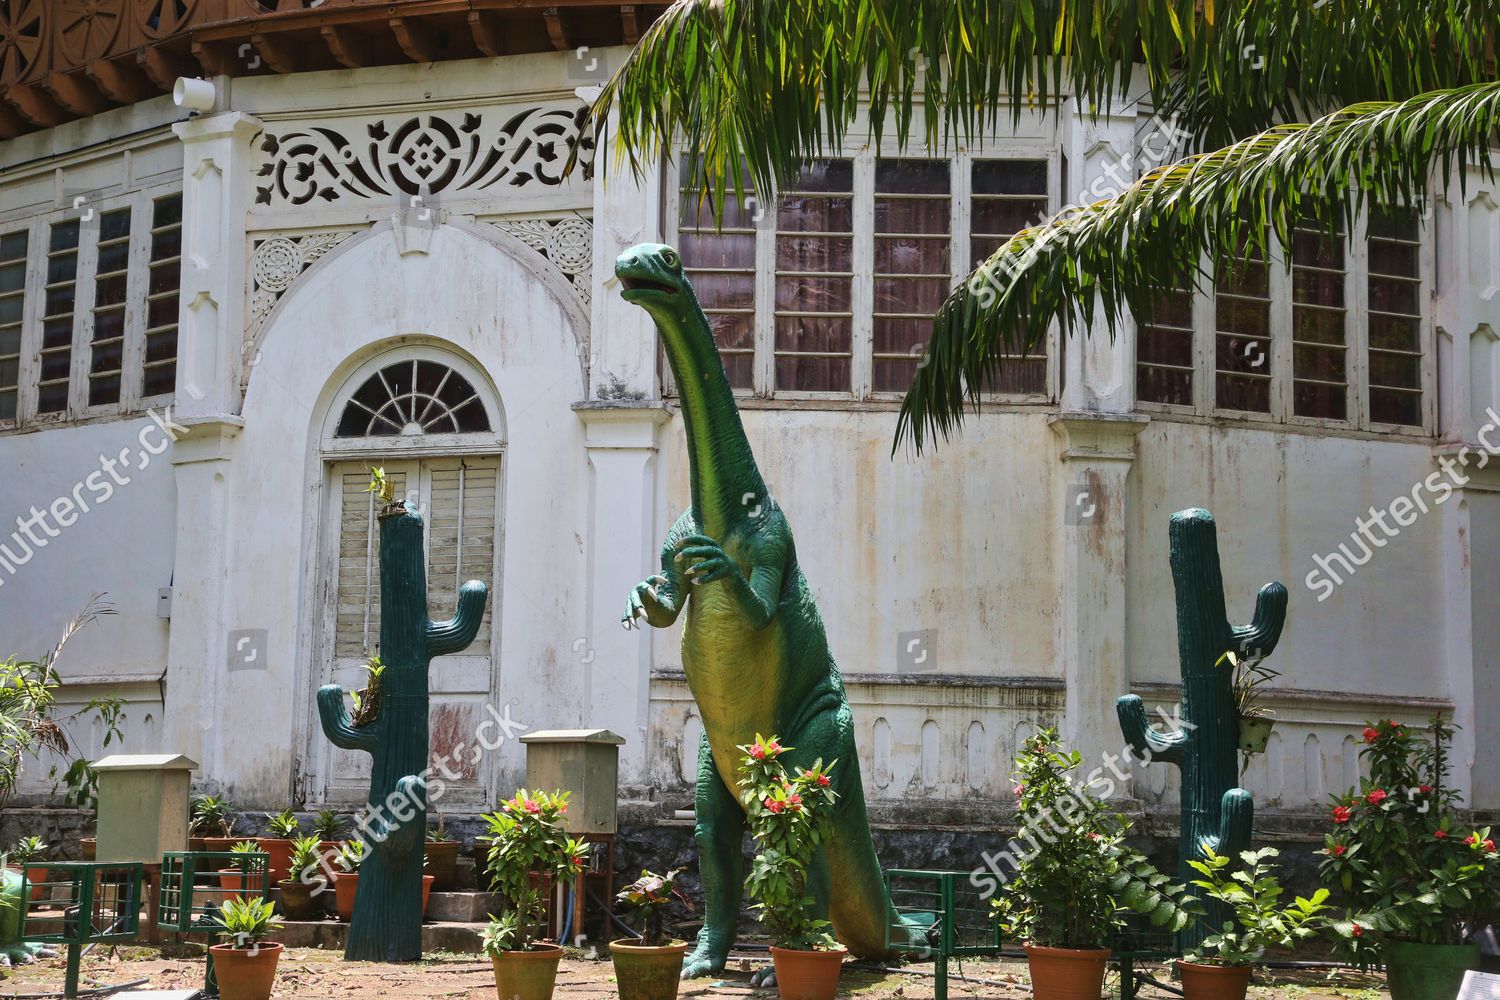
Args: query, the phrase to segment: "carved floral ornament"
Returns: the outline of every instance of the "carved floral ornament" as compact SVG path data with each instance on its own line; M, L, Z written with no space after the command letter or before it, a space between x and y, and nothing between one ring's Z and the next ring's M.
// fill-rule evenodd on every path
M445 192L477 192L503 185L510 188L553 187L563 184L562 170L576 146L579 151L581 177L591 177L594 142L579 131L585 107L572 104L481 111L382 117L348 124L299 126L278 134L268 132L260 145L267 158L259 168L255 204L281 207L336 202L348 199L380 199Z

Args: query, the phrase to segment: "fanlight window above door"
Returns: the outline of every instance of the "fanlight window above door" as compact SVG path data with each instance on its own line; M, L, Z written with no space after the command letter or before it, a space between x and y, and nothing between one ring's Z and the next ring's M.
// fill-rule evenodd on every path
M449 367L433 360L411 359L392 363L368 378L350 398L341 415L335 434L339 438L416 436L430 434L487 432L491 430L490 420L480 396L468 379Z

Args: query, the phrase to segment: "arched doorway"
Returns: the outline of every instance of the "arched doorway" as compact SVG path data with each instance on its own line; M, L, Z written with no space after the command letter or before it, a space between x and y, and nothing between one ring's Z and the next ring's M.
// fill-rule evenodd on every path
M433 659L430 672L433 753L451 760L438 809L480 806L487 800L491 774L483 756L471 751L447 757L453 747L476 748L475 733L492 701L496 680L498 571L502 538L504 430L501 406L486 375L458 354L434 345L406 344L366 360L343 381L325 418L320 444L324 485L318 547L321 611L315 646L313 688L335 682L350 691L366 685L365 664L378 653L380 622L377 501L369 489L372 468L380 467L410 508L420 511L425 519L429 614L438 619L451 614L459 587L469 578L490 582L494 596L475 642L463 652ZM313 724L310 749L316 781L307 788L309 801L338 807L362 803L368 789L370 756L331 747Z

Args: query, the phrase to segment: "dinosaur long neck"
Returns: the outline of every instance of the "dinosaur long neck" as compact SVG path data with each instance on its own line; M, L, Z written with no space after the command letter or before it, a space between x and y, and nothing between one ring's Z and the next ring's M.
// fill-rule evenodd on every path
M767 492L753 456L718 349L706 319L691 290L687 288L670 310L661 310L655 317L678 389L689 452L692 503L707 533L715 536L734 519L763 502Z

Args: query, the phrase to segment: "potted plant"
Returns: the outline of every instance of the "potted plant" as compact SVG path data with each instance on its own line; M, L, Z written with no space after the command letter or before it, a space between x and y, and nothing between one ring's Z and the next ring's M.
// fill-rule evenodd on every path
M501 897L501 914L491 914L491 921L483 933L483 949L491 957L499 1000L546 1000L551 996L562 951L558 945L538 940L537 934L545 911L545 894L556 881L572 878L581 873L588 848L584 842L566 836L557 822L566 809L569 793L521 790L513 798L501 803L499 811L483 817L489 831L479 839L488 844L487 867L492 884Z
M234 867L219 870L218 874L220 885L231 894L229 900L241 898L238 893L248 893L263 897L265 886L265 873L253 869L251 855L261 853L258 841L246 840L233 844L228 853L239 856Z
M235 897L222 904L214 920L225 943L211 946L210 951L220 997L224 1000L270 1000L276 969L283 945L265 940L267 935L281 929L282 925L268 900Z
M1153 925L1177 932L1192 918L1183 904L1182 887L1173 885L1124 842L1130 823L1069 777L1083 764L1080 752L1061 749L1055 728L1045 728L1026 740L1016 762L1019 838L1030 842L1017 861L1015 873L992 903L1005 935L1024 943L1036 1000L1092 1000L1100 996L1110 950L1129 912L1148 916Z
M1240 657L1232 650L1224 653L1220 658L1219 664L1227 662L1234 671L1232 687L1238 719L1239 748L1247 758L1251 755L1265 752L1275 723L1274 715L1263 704L1261 687L1279 676L1279 672L1268 666L1263 657Z
M676 887L675 878L680 872L680 868L663 875L643 871L641 877L620 891L616 897L616 901L640 914L642 927L640 939L624 938L609 942L615 970L617 985L621 1000L673 1000L677 996L683 958L688 945L685 941L672 940L663 928L663 911L674 897L686 904L687 900Z
M323 862L318 839L312 836L298 838L293 841L289 862L289 876L277 883L281 891L281 904L288 918L299 921L316 920L323 910L321 891L327 887L327 880L318 872Z
M424 846L425 868L434 881L432 886L439 891L447 891L454 888L456 865L462 844L446 832L444 818L440 813L435 827L428 830Z
M46 866L35 864L35 862L42 860L49 848L42 838L35 836L21 838L6 851L7 866L24 875L31 886L29 897L32 901L40 900L45 893L49 870Z
M230 815L233 808L227 800L213 795L203 795L192 799L190 830L190 849L214 852L228 852L238 840L231 835L232 825ZM198 844L192 844L193 838L197 838Z
M832 1000L836 992L845 951L827 930L831 923L819 915L807 884L808 871L829 834L836 797L829 774L837 762L816 761L811 768L788 770L781 757L794 748L782 746L774 735L767 739L758 733L754 743L741 746L741 797L757 852L745 885L759 920L767 927L772 939L771 951L778 990L783 1000Z
M357 891L359 870L366 854L366 844L360 840L353 840L342 843L334 860L337 871L334 878L335 899L337 912L341 919L347 922L352 919Z
M341 845L340 835L345 825L344 819L332 808L320 810L316 815L312 823L311 832L320 842L320 851L333 852L335 856Z
M1278 905L1284 890L1268 862L1280 853L1270 847L1242 853L1237 871L1229 858L1206 849L1204 860L1188 862L1202 877L1191 882L1205 897L1226 904L1234 918L1211 930L1199 947L1177 962L1185 1000L1244 1000L1254 966L1270 947L1288 948L1318 933L1320 914L1327 909L1328 889L1318 888L1311 899L1298 896L1291 904Z
M1489 829L1465 830L1456 812L1463 800L1448 783L1447 752L1455 727L1434 716L1421 737L1393 719L1367 723L1361 755L1367 763L1369 778L1332 801L1332 832L1326 835L1320 871L1325 883L1348 908L1344 919L1332 924L1345 949L1359 965L1385 963L1392 1000L1453 1000L1467 970L1479 968L1480 952L1470 935L1500 919L1500 857Z
M300 825L293 811L288 809L276 814L267 814L267 827L269 835L258 838L260 850L267 855L270 878L275 882L286 879L290 871L290 857L293 843L300 835Z

